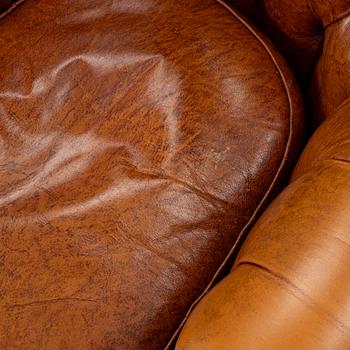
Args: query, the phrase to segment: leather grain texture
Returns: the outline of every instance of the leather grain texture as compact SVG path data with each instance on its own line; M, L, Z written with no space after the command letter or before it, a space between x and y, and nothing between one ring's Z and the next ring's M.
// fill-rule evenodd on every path
M252 29L226 4L211 0L175 1L169 0L69 1L29 0L0 22L0 255L0 349L5 350L69 349L80 350L163 349L196 301L207 291L235 246L280 186L297 151L302 125L302 106L296 85L283 60L263 37Z
M310 109L313 113L313 125L318 126L328 116L334 115L337 109L348 97L350 93L349 81L350 75L349 69L350 65L349 43L350 29L350 0L300 0L296 1L286 0L257 0L255 4L248 4L244 1L238 0L230 1L240 9L270 35L276 45L281 49L288 61L294 68L306 90L310 89L310 95L308 99Z
M309 0L298 0L294 1L288 0L256 0L254 5L248 6L245 0L230 0L233 4L249 18L264 32L272 39L274 43L281 51L291 67L292 67L302 85L307 85L309 81L316 63L321 53L324 30L322 23L315 14Z
M348 306L350 302L350 162L350 103L346 102L333 117L326 120L311 139L299 162L290 185L273 203L263 215L250 233L229 276L208 294L194 311L184 329L177 346L176 350L229 350L233 349L262 350L286 349L305 350L346 350L350 348L350 310Z
M177 350L252 349L267 350L281 349L310 350L346 350L350 348L350 313L349 309L350 269L350 131L349 46L349 15L350 3L346 1L322 1L298 2L282 1L275 4L277 9L275 13L270 9L271 18L281 24L280 29L291 38L297 38L296 32L289 29L294 27L303 30L306 18L300 17L301 24L299 28L294 13L303 13L308 6L311 18L320 22L325 28L324 46L311 83L310 103L317 122L321 125L313 135L296 166L290 184L265 212L248 236L230 274L204 298L191 315L178 341ZM292 12L286 11L289 3Z

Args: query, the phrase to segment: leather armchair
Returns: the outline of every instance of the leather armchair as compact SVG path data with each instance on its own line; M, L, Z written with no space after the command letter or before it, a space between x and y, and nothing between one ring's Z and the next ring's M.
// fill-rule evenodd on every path
M339 0L257 1L221 0L64 0L54 3L50 0L0 1L0 350L87 350L326 349L348 349L350 345L349 285L350 199L349 51L348 47L350 2Z

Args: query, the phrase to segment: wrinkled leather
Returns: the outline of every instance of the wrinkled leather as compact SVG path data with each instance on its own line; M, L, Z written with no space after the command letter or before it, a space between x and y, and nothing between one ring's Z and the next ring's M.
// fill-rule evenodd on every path
M174 334L195 301L206 292L235 246L279 187L298 148L302 123L302 106L296 85L284 62L268 42L250 27L224 3L212 0L176 1L169 0L69 1L29 0L0 22L0 133L1 137L0 160L0 294L0 348L5 350L64 349L163 349Z
M350 15L350 0L309 0L310 6L313 13L316 18L321 21L324 27L331 25L341 19Z

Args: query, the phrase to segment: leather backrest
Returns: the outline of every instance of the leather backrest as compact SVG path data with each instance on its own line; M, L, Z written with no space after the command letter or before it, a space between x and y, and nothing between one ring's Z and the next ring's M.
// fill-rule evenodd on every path
M237 7L267 32L274 42L282 51L303 84L308 87L311 74L310 103L313 111L315 124L319 125L322 121L333 114L343 104L350 94L350 0L257 0L248 4L245 0L231 0Z

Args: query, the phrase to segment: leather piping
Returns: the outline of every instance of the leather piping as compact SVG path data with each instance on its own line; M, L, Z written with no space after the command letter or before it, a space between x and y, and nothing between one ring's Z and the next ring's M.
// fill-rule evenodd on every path
M18 0L15 2L3 12L1 13L0 14L0 20L4 18L17 8L19 6L25 2L27 0Z
M247 223L240 232L236 241L223 261L202 293L190 306L185 316L163 350L170 350L170 348L174 343L181 330L195 307L204 297L209 291L227 263L230 258L238 247L240 242L243 240L246 233L251 227L258 217L262 208L265 204L274 188L287 161L293 136L293 105L290 91L286 79L273 54L264 40L246 20L230 5L224 0L215 0L218 4L222 6L246 28L260 43L269 55L279 74L284 85L289 104L289 134L284 154L280 165L268 189L252 215Z

